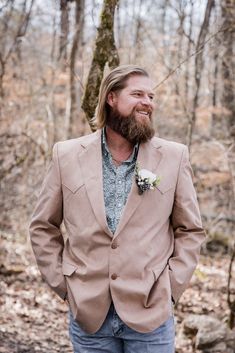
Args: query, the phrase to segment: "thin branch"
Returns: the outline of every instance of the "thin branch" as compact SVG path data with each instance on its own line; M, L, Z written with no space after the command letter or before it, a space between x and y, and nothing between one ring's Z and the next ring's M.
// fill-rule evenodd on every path
M23 136L30 140L34 144L38 147L39 147L40 150L42 155L45 156L46 154L46 152L40 144L34 139L29 135L27 133L23 132L22 132L18 134L15 133L13 134L6 133L0 134L0 138L4 138L2 137L9 138L14 138Z
M7 61L11 55L13 50L14 50L16 44L19 37L23 37L26 33L26 32L30 18L32 7L34 3L35 0L31 0L30 9L29 7L28 13L21 17L24 17L19 25L18 29L11 46L10 47L7 54L6 55L4 59L5 62L7 62Z
M186 62L191 58L194 56L199 54L204 48L206 44L219 34L219 33L224 32L230 29L230 27L223 28L221 27L218 31L214 33L196 50L192 53L191 54L191 55L187 57L181 62L173 69L167 74L167 76L154 87L154 90L158 88L161 85L172 75Z
M0 8L0 12L2 12L2 10L6 7L7 7L10 2L11 2L12 4L13 0L7 0L5 4Z
M8 169L2 171L0 175L0 180L3 180L6 176L10 174L10 173L13 169L21 164L27 159L28 153L28 151L26 154L19 156L15 156L15 163L11 164Z
M72 69L71 71L73 74L75 78L76 78L80 85L82 90L82 94L84 91L84 86L80 78L76 73L75 70ZM70 68L71 64L71 60L66 60L65 63L65 67L66 67Z

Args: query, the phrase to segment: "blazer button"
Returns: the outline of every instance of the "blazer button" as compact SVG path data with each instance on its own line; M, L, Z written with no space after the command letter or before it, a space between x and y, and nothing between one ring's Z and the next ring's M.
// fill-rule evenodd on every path
M116 273L115 273L111 275L111 279L114 280L116 280L118 276L117 275Z
M111 248L114 249L116 249L118 247L117 242L116 244L115 242L111 244Z

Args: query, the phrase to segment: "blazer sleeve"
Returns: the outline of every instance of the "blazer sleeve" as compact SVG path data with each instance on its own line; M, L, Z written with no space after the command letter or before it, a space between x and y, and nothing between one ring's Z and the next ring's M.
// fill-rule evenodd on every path
M193 175L189 159L188 147L184 146L180 164L177 183L176 187L174 203L171 216L171 221L174 234L174 249L172 257L168 260L172 295L174 302L176 302L186 288L191 278L199 260L200 250L201 245L205 238L205 232L202 227L201 217L196 194L192 179Z
M60 228L63 218L63 204L58 155L58 144L55 144L53 151L53 156L42 187L36 207L34 211L29 229L32 247L35 255L38 266L43 278L54 291L64 300L67 291L66 286L66 282L62 273L62 254L64 246L64 240Z

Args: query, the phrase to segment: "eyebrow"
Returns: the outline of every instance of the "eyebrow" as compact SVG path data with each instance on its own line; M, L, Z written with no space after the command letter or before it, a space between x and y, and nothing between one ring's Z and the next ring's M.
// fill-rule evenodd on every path
M135 92L140 93L145 93L145 91L143 90L138 89L134 89L130 92L133 93ZM154 92L151 91L151 92L146 93L149 94L153 96L155 95Z

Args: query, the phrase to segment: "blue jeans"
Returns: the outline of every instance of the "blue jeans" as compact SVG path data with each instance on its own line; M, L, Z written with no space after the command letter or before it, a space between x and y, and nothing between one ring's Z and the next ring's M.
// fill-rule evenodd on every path
M140 333L128 327L118 316L113 305L112 304L104 322L100 329L95 334L89 334L85 332L80 328L78 323L74 320L70 312L70 324L69 328L70 338L74 349L74 353L174 353L174 340L175 336L174 319L175 318L171 317L159 327L150 333Z

